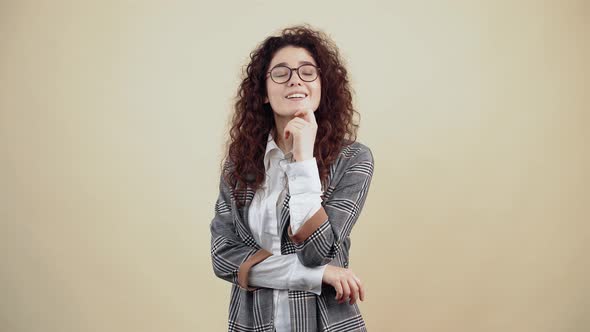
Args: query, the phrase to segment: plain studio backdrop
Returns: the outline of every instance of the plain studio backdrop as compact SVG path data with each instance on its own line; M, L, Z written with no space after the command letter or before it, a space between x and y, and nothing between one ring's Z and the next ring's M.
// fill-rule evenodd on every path
M588 1L266 1L206 2L184 1L0 1L0 332L172 331L226 331L230 284L214 276L211 263L209 226L218 192L219 170L228 119L241 74L250 52L266 37L291 24L308 23L327 32L339 46L350 73L356 107L362 116L358 140L373 149L376 168L368 200L352 235L351 267L366 284L367 299L359 304L370 331L584 332L590 330L590 119L589 78L590 5Z

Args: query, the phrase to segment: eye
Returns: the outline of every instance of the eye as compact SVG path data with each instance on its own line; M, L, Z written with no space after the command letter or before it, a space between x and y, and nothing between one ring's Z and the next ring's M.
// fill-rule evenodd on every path
M276 67L271 71L271 75L274 77L283 77L288 75L290 70L284 67Z
M305 65L299 68L301 74L310 77L314 77L312 76L316 75L317 71L315 67L310 65Z

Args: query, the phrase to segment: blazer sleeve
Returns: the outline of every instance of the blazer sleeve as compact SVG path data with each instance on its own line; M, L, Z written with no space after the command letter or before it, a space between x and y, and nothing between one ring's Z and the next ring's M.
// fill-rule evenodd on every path
M273 254L261 248L252 240L248 244L244 242L235 229L234 218L236 218L235 204L233 204L232 193L222 174L220 181L219 195L215 205L215 215L210 224L211 240L211 253L213 269L216 276L222 279L235 284L246 290L252 290L257 289L248 287L248 276L251 267L261 262Z
M374 162L372 153L368 147L363 147L356 156L352 158L336 186L322 208L303 224L294 235L289 226L288 233L295 246L298 257L302 264L310 267L323 265L329 263L338 253L342 248L342 242L350 235L351 231L357 220L363 207L369 190L374 168Z

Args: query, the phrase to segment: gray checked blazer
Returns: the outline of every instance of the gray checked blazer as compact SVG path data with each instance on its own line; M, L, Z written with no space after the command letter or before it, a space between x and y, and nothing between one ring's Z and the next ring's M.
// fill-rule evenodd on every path
M308 220L298 231L296 237L292 234L289 225L290 219L288 191L279 209L281 237L281 254L296 253L300 261L306 266L317 266L327 264L348 268L349 263L350 233L359 216L367 196L374 169L373 157L369 148L357 141L343 148L339 156L330 168L328 185L322 196L322 209ZM215 275L222 279L232 283L229 311L229 332L259 332L274 331L273 312L273 290L268 288L250 288L247 284L249 268L272 255L257 244L253 238L248 226L248 208L254 196L254 191L248 189L246 195L246 204L242 207L238 207L233 189L229 187L222 174L220 181L220 192L215 207L215 215L210 224L212 265ZM288 291L291 322L291 330L295 332L329 331L334 332L366 331L365 324L357 304L339 303L335 300L336 293L333 287L323 283L321 295L302 291Z

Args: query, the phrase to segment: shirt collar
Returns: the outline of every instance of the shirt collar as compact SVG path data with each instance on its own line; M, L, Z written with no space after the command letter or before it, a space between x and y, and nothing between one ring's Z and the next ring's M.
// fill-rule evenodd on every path
M278 146L274 140L271 133L269 133L265 152L264 159L265 170L268 170L270 167L270 163L271 157L281 159L285 158L288 162L292 162L292 155L293 157L292 151L288 152L287 154L283 154L282 150ZM277 151L271 156L271 153L275 150ZM278 155L275 154L278 153Z

